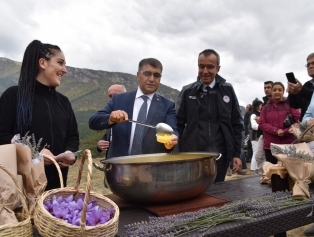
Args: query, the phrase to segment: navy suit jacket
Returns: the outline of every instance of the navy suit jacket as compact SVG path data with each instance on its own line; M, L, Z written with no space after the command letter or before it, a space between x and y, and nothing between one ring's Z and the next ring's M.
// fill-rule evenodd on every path
M104 108L91 117L89 121L89 127L94 130L100 130L112 128L112 140L108 152L108 158L123 156L127 156L130 144L130 140L132 123L128 122L118 123L110 125L108 123L111 112L117 110L124 110L128 115L129 119L132 119L133 115L133 108L136 94L136 90L134 91L114 95L113 97ZM178 136L178 133L176 125L175 103L162 96L155 93L151 102L147 116L146 123L154 126L161 122L167 124L173 128L174 134ZM143 136L142 149L143 154L158 153L162 153L172 151L165 148L164 144L157 142L156 137L156 130L153 128L145 127Z

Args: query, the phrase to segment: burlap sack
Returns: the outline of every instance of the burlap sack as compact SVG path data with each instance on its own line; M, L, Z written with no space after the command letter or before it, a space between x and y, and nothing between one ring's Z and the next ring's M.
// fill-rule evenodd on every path
M269 171L270 167L274 165L274 164L271 163L266 161L266 162L263 163L262 167L263 173L260 179L260 183L265 184L270 184L270 181L271 177L269 175Z
M13 224L18 222L13 211L16 208L21 204L15 184L12 179L7 173L0 169L0 226L9 223L13 223ZM11 173L13 175L19 179L19 183L22 187L21 176L17 175L17 168L16 149L16 145L12 144L6 145L0 145L0 163L8 169Z
M312 125L308 128L301 134L299 139L298 142L309 142L314 141L314 124Z
M13 209L19 206L21 203L18 198L18 192L12 179L5 172L0 169L0 187L1 199L5 199L7 201L11 203L11 208ZM7 144L9 145L1 145L0 148L0 163L4 166L15 176L16 176L19 181L19 183L22 188L21 176L17 175L17 166L16 149L16 145L12 144Z
M258 140L257 146L256 149L255 158L257 166L257 168L258 170L262 168L265 161L266 161L265 152L263 149L264 139L263 140L263 135L261 135Z
M18 222L18 221L13 211L9 208L5 206L0 203L0 226L7 224L17 224Z
M18 163L17 164L18 174L22 175L25 194L27 199L28 203L29 210L32 216L34 210L37 199L45 190L47 183L47 179L45 174L44 163L44 159L35 165L33 164L31 151L29 147L16 144L17 152L17 159Z
M314 119L311 119L305 122L297 123L296 123L291 126L289 130L292 134L293 133L296 138L296 143L307 142L309 142L314 141Z
M307 199L310 197L308 184L311 182L314 182L314 159L313 154L306 143L301 143L299 144L289 144L285 145L271 144L271 149L272 155L276 157L280 161L281 161L286 168L291 178L295 183L292 190L294 198L299 199Z

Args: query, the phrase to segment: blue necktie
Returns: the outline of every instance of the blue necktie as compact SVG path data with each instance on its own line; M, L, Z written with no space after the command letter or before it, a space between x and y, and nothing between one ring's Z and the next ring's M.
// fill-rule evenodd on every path
M142 144L144 127L145 126L137 124L135 128L134 134L132 147L131 151L131 155L135 155L142 154ZM145 123L146 119L147 109L147 101L148 97L144 95L141 96L141 97L144 101L139 111L137 121L140 122Z

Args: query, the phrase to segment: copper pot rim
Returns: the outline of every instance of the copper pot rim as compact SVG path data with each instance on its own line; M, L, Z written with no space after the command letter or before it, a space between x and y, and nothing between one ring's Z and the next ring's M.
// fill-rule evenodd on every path
M215 159L215 160L220 158L221 154L217 152L175 152L171 153L160 153L146 154L138 155L124 156L107 159L104 159L100 160L101 163L106 164L121 164L125 165L134 164L140 165L145 164L149 164L172 163L182 163L206 159Z

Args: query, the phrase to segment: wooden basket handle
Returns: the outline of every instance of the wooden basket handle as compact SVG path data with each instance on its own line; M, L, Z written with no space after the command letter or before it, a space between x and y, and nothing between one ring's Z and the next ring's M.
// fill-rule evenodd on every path
M23 210L28 218L30 215L25 199L25 197L18 182L16 178L6 167L1 164L0 163L0 168L4 171L10 176L14 183L18 191L19 196L23 207Z
M88 162L87 167L87 179L85 191L85 195L83 203L83 207L81 217L80 226L82 230L85 230L86 224L86 219L87 205L89 200L90 194L91 183L92 171L92 159L91 152L89 149L85 149L82 155L78 175L74 189L78 191L81 179L85 161L87 159Z
M44 158L46 158L53 162L53 163L57 169L60 182L61 189L62 188L64 187L63 179L63 176L59 165L55 160L55 159L49 156L50 155L42 154Z

